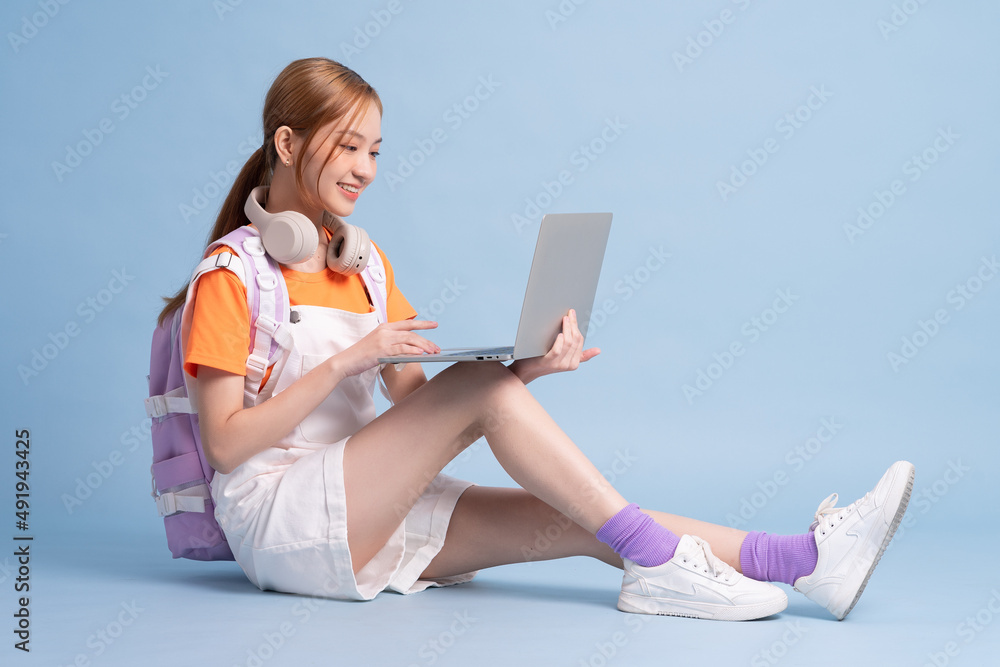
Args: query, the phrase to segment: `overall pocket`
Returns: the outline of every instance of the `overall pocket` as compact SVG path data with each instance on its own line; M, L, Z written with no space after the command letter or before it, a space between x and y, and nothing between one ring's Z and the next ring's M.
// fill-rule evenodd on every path
M358 375L345 378L323 401L319 406L303 419L299 426L303 438L310 443L321 444L332 444L355 433L375 418L375 409L372 393L379 366L376 366ZM301 377L329 358L322 355L301 355Z

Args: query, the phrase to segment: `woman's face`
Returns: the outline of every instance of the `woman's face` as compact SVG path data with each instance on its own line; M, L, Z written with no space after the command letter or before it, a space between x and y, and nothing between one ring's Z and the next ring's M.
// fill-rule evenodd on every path
M311 189L319 177L318 192L314 193L326 210L340 217L345 217L350 215L359 196L374 179L376 174L376 159L381 141L381 117L377 107L369 103L366 110L353 127L348 128L345 120L320 129L316 136L323 139L307 154L307 162L303 169L304 184ZM331 151L339 154L324 165L324 161Z

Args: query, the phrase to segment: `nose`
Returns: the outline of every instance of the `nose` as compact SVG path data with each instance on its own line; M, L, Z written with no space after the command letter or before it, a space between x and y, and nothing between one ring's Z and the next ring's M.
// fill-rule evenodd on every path
M353 174L359 179L367 183L374 179L376 168L375 162L369 153L362 153L359 151L357 157L354 162L352 170Z

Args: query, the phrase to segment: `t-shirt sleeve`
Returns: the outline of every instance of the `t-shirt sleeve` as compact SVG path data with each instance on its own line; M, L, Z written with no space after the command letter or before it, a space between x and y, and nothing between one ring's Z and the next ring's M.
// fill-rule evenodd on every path
M389 321L397 321L411 319L417 316L417 312L407 300L399 288L395 285L394 272L391 264L382 250L376 244L375 247L382 259L385 268L387 297L387 314Z
M185 345L184 370L193 377L197 377L197 367L202 365L245 376L246 364L250 341L249 313L245 287L234 273L226 269L217 269L200 276L193 298L190 327Z

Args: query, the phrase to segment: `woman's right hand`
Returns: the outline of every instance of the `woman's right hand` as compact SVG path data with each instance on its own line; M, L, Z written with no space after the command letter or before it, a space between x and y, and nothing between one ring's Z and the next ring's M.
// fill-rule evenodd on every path
M345 377L359 374L379 364L378 358L402 355L432 354L440 352L439 346L419 335L414 331L437 328L437 322L413 319L380 324L369 334L353 345L334 356Z

